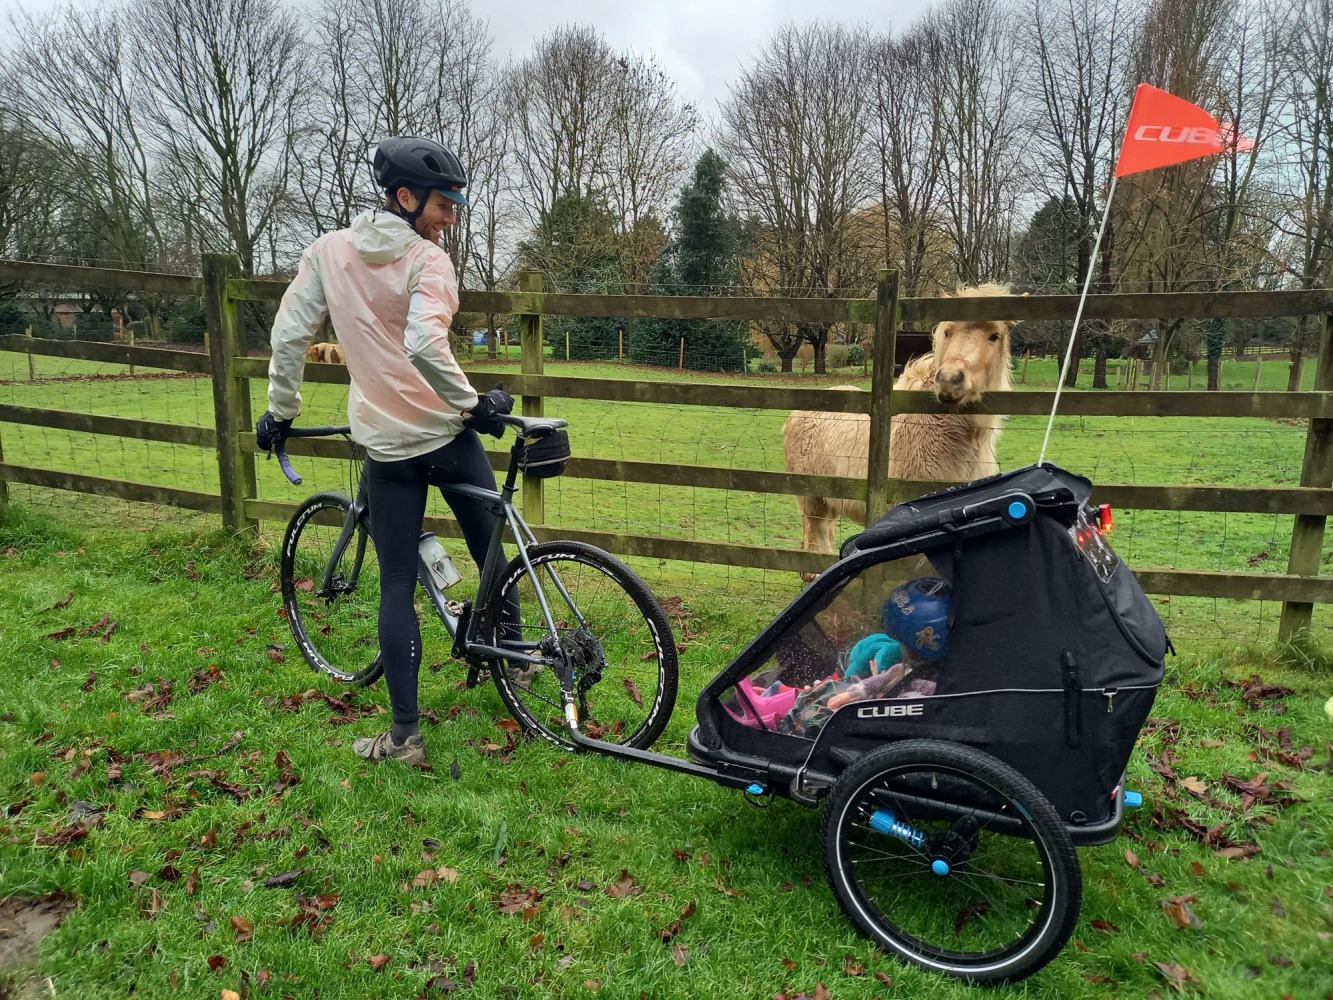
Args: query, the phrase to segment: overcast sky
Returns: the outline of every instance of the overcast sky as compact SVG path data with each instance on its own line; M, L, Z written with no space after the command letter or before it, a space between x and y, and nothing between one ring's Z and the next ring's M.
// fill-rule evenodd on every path
M588 23L599 29L614 49L656 54L666 71L676 79L682 97L696 102L703 113L712 115L741 65L752 59L777 27L790 22L802 22L832 12L833 5L812 4L806 0L649 0L637 3L620 0L471 0L473 14L489 21L497 59L523 58L535 39L559 24ZM928 0L843 0L836 6L836 20L877 32L906 25L930 6ZM0 35L11 14L20 10L45 11L56 8L56 0L0 0Z

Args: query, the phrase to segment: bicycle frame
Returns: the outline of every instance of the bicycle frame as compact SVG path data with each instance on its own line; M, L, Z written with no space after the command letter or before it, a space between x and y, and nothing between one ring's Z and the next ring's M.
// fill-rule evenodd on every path
M498 491L462 483L441 485L443 491L486 502L498 516L488 547L486 559L481 569L476 598L461 615L453 613L444 592L436 584L418 555L418 577L437 615L455 642L455 652L471 660L502 658L536 664L546 664L547 658L530 653L538 644L516 640L515 644L502 648L478 642L479 616L470 612L473 607L482 606L507 562L504 556L503 541L506 528L511 532L529 578L537 583L536 572L528 558L527 548L538 540L514 503L519 460L523 447L521 438L517 438L511 450L509 467L502 487ZM330 556L318 593L328 594L332 591L334 572L361 519L369 510L368 495L363 472L354 501ZM533 586L550 635L558 645L559 633L542 587ZM365 534L359 537L349 586L354 587L359 579L366 548ZM552 568L547 567L547 572L552 582L566 599L581 625L588 624ZM562 678L562 686L572 686L574 678Z

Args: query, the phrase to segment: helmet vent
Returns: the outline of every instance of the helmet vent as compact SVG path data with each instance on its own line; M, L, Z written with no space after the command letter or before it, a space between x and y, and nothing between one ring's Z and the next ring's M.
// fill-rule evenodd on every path
M423 162L433 171L437 173L443 173L443 170L437 160L433 155L428 154L423 157Z

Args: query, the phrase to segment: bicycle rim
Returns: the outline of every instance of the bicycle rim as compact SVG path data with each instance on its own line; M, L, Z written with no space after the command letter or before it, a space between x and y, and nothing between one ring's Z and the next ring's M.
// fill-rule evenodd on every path
M668 620L650 590L630 569L610 555L580 543L554 542L531 547L528 552L537 580L527 574L521 560L511 561L488 603L488 633L492 646L512 642L544 659L540 666L509 660L492 670L502 698L521 724L549 740L570 747L564 723L560 663L572 664L582 730L593 738L643 748L651 745L662 731L674 706L677 683L677 655ZM503 603L496 595L505 593L516 587L521 617L516 636L499 623ZM551 635L538 590L555 624L555 637ZM556 638L564 659L556 651Z
M297 510L287 530L282 552L282 588L285 611L301 652L312 667L343 683L372 683L382 672L378 644L379 566L364 517L345 541L340 538L352 502L345 495L330 493L313 496Z
M823 831L826 864L833 886L846 912L863 931L910 962L956 976L983 981L1010 981L1028 976L1050 962L1067 940L1078 912L1081 882L1075 850L1049 804L1018 773L967 747L953 746L940 753L897 753L849 771L850 782L831 797Z

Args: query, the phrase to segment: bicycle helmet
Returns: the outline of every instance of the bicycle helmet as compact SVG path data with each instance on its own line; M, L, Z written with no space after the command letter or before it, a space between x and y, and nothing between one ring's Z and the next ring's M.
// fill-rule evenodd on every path
M881 624L887 634L900 642L909 656L926 661L942 661L947 653L949 615L951 600L951 588L947 582L937 577L925 577L911 580L895 589L884 603L881 612Z
M427 138L407 136L387 138L381 141L374 155L373 166L376 183L387 192L392 192L401 186L416 189L437 190L446 198L464 207L470 203L462 192L468 182L466 173L458 157L438 142Z

